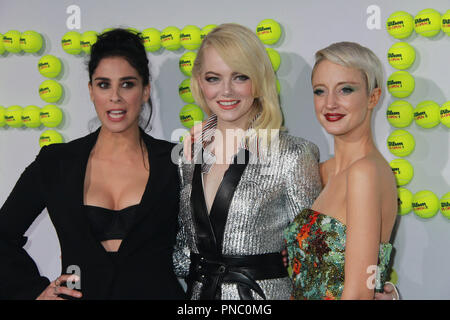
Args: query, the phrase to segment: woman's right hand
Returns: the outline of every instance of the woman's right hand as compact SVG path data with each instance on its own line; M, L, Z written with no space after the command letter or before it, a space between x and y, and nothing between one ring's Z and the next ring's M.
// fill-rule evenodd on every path
M65 287L60 285L65 282L72 281L76 282L79 281L79 277L73 274L65 274L67 275L62 275L58 277L55 281L51 282L49 286L35 299L38 300L67 300L58 296L61 294L77 298L81 298L82 294L79 291Z

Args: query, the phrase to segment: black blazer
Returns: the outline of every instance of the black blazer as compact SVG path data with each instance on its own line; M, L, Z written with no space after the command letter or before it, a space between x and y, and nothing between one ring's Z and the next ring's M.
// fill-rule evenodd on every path
M150 171L149 180L137 211L135 221L128 235L122 242L117 263L113 262L99 241L94 237L87 217L83 209L83 193L85 173L89 155L96 142L99 130L93 133L69 143L51 145L42 148L35 161L26 168L0 211L0 299L35 299L49 284L49 279L41 276L34 262L23 248L27 240L23 235L38 215L46 206L60 242L63 275L69 266L77 266L81 272L81 290L84 299L184 299L184 292L173 271L172 254L176 236L179 195L179 179L176 166L171 160L172 143L153 138L141 131L145 143L149 152Z

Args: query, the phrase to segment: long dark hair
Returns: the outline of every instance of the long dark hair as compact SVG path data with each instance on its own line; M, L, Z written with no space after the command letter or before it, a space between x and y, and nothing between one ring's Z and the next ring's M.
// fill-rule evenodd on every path
M149 68L149 62L145 48L142 42L141 34L119 28L100 34L98 37L97 41L92 47L90 57L88 64L89 80L92 84L92 76L102 59L109 57L123 57L138 73L142 77L144 86L149 85L151 78ZM151 98L150 96L147 102L149 109L149 115L147 119L143 119L144 107L141 113L140 127L145 131L149 129L149 127L153 109Z

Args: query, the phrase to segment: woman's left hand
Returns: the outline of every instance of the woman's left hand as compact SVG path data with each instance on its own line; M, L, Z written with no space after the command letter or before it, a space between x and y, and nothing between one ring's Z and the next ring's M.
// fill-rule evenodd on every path
M392 283L388 282L386 282L383 288L385 292L381 293L376 293L375 296L375 300L399 300L399 296L398 292L396 288Z

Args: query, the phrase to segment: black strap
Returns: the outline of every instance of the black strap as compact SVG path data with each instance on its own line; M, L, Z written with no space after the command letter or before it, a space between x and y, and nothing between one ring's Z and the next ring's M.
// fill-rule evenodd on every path
M230 205L235 191L242 175L249 161L249 153L246 149L241 149L226 172L218 189L212 205L210 215L208 215L202 183L201 172L201 164L196 164L193 175L191 198L192 214L195 230L196 242L199 252L207 255L218 256L222 255L223 240L224 232Z
M245 149L241 149L238 154L234 157L233 162L225 173L221 183L218 189L213 203L211 208L210 217L211 224L213 228L216 240L217 253L222 254L224 232L229 210L235 191L243 173L248 163L249 157L249 152ZM238 161L238 159L242 159L245 155L245 160L241 165Z
M199 252L209 253L211 254L216 252L217 248L215 235L211 225L207 210L202 184L201 171L201 164L196 164L193 175L191 198L191 207L192 217L195 229L196 244Z

